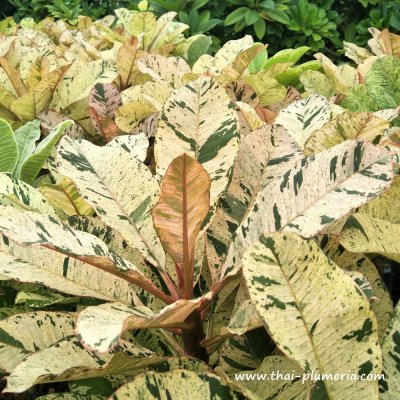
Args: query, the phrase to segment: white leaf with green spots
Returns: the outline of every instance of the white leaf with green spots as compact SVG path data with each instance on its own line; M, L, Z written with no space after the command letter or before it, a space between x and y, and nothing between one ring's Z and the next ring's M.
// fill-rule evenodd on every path
M371 253L380 254L396 261L400 263L400 243L398 239L400 234L400 224L393 223L389 221L371 217L365 214L358 213L349 218L339 238L340 244L349 251L359 253Z
M59 340L63 338L74 334L75 319L76 317L73 313L52 312L38 311L11 316L0 321L0 370L9 374L23 360L32 353L50 346Z
M104 147L96 146L85 140L75 141L65 137L61 142L58 148L57 158L58 172L72 179L85 201L89 203L96 211L99 217L108 225L118 231L131 247L137 251L138 262L145 258L155 265L163 267L165 255L154 228L150 212L158 199L160 187L157 181L146 166L134 156L137 156L131 147L124 144L124 140L119 138Z
M385 375L385 379L380 381L380 395L382 400L396 400L400 391L400 301L396 307L385 335L383 338L381 343L383 355L383 371Z
M10 205L16 208L38 212L56 217L56 213L44 196L42 195L40 191L14 177L9 173L0 173L0 205Z
M314 94L305 99L297 101L293 103L279 113L275 121L276 124L282 125L297 142L302 149L311 134L319 129L330 120L330 108L328 100L322 96L317 94Z
M292 231L304 237L312 237L327 229L336 221L352 212L356 208L366 203L376 197L390 187L393 179L393 166L390 159L390 153L367 142L359 141L347 141L326 151L319 153L312 157L304 158L298 162L277 179L273 179L259 192L249 213L237 230L235 239L231 245L222 271L222 275L235 270L240 264L241 257L247 247L258 240L259 235L280 230Z
M331 374L342 373L359 375L380 372L382 368L382 358L377 329L377 322L367 299L356 286L352 279L331 262L315 242L305 240L292 233L275 233L267 236L261 235L259 241L247 250L243 259L243 272L251 299L278 347L287 355L297 361L306 372L316 371ZM328 380L323 381L325 396L332 400L338 400L351 398L379 400L378 381Z
M210 176L211 180L211 197L210 204L214 205L219 196L225 189L229 181L232 168L239 149L239 134L235 109L223 87L210 77L202 77L175 91L166 102L160 116L156 134L155 157L158 173L163 175L173 159L185 153L202 164Z
M231 400L240 400L255 399L258 397L252 397L251 392L246 392L245 389L240 389L232 384L213 374L204 372L194 372L183 369L165 373L156 373L152 372L141 375L131 382L124 385L113 394L112 399L117 400L129 400L134 398L144 400L153 400L184 399L189 398L193 400L218 399Z

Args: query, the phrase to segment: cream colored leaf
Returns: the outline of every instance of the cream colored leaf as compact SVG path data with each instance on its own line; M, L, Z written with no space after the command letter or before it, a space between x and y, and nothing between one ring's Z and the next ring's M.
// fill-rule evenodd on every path
M317 244L312 241L307 241L292 233L275 233L267 236L262 235L257 243L248 249L243 259L244 275L251 299L278 347L287 355L297 361L306 372L316 371L331 374L341 373L361 375L371 373L380 373L382 367L381 350L378 343L377 322L367 299L355 285L352 279L342 272L336 265L329 261ZM378 381L328 380L323 381L325 392L329 399L335 400L353 398L379 399Z

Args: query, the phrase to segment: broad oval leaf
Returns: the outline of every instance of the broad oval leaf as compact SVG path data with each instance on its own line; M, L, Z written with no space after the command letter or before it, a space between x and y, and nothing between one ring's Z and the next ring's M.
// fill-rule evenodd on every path
M17 162L19 153L18 152L18 146L14 138L14 134L12 129L10 125L4 120L0 118L0 172L13 172L15 166Z
M292 233L275 233L267 236L260 236L260 240L245 253L243 260L243 272L251 299L277 345L286 354L297 361L308 372L357 374L380 373L382 367L381 352L378 342L377 323L367 299L355 285L352 279L342 272L338 267L328 260L317 244L312 241L307 241ZM332 400L347 399L353 397L373 399L379 400L378 381L324 380L325 394Z

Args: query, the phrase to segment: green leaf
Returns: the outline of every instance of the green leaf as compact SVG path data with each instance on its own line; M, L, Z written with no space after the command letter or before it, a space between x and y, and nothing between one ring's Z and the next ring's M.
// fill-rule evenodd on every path
M249 9L246 7L239 7L227 16L224 22L224 25L227 26L232 25L244 18L245 14Z
M264 37L266 30L266 21L261 18L259 18L254 24L253 28L257 36L260 40Z
M12 129L10 125L4 120L0 118L0 172L13 172L18 159L18 146L14 138L14 134Z
M372 373L380 373L382 364L376 320L367 299L351 279L329 260L315 242L303 239L297 235L290 233L275 233L267 236L261 235L257 243L248 249L243 258L243 272L251 299L277 345L285 354L297 361L306 372L316 371L331 374L342 373L358 375ZM378 381L357 380L353 381L328 379L320 383L324 387L329 399L336 400L361 397L378 400Z
M290 19L288 15L285 12L278 9L270 9L272 10L268 10L267 13L268 17L275 21L276 21L285 25L287 25L290 23Z
M246 23L248 26L252 25L257 22L261 18L258 12L254 10L248 10L245 14L245 19Z
M44 140L42 140L36 148L34 153L27 157L25 161L22 164L20 168L19 178L24 181L28 183L32 183L38 175L42 169L43 165L49 156L55 144L59 141L60 137L64 134L65 130L73 124L73 121L65 121L61 123L54 129L51 132Z
M291 63L295 64L310 48L306 46L302 46L295 49L288 49L282 50L278 52L268 59L263 65L263 69L267 69L279 63Z

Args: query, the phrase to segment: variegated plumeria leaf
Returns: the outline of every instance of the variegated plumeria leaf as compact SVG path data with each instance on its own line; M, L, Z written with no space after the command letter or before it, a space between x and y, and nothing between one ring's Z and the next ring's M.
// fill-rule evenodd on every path
M126 400L136 398L146 400L155 400L180 399L189 398L193 400L200 400L216 398L223 398L227 400L248 400L253 399L257 399L244 389L240 389L232 384L213 374L204 372L194 372L186 370L178 370L165 373L147 373L139 376L131 382L124 385L113 394L112 398L116 400Z
M58 216L62 219L66 219L71 216L76 215L87 215L89 216L94 214L94 209L86 202L83 199L78 192L74 183L68 178L60 176L56 178L55 184L42 180L38 183L40 192L48 201L54 209Z
M8 122L0 118L0 172L13 172L13 171L18 159L18 146L14 138L14 134L12 129Z
M40 172L45 162L49 156L55 144L59 141L61 136L64 134L65 130L73 124L73 121L64 121L51 131L49 135L38 144L36 148L34 153L29 155L25 160L21 166L19 172L19 178L24 181L28 183L32 183L36 178Z
M391 259L400 262L400 244L398 240L400 233L400 224L396 224L385 220L371 217L365 214L358 213L349 218L339 237L340 244L349 251L359 253L371 253L380 254Z
M75 319L75 315L71 313L51 312L39 311L16 315L0 320L0 370L4 373L10 373L23 360L32 353L50 346L59 340L63 338L74 334Z
M142 294L137 292L137 288L130 285L127 281L84 263L70 258L48 249L22 246L10 241L7 237L3 236L0 245L1 258L0 267L0 274L7 279L13 280L24 283L32 283L44 285L59 292L82 297L92 297L103 300L113 301L117 300L129 304L142 304L138 297Z
M316 93L321 95L326 98L330 98L334 95L334 91L332 83L326 75L318 71L305 71L300 75L299 79L307 93L310 94Z
M363 206L359 210L360 214L365 214L371 217L379 219L388 221L396 224L400 224L400 215L398 205L398 200L400 197L400 176L396 175L393 182L392 186L385 192L380 196Z
M90 92L88 101L89 113L92 122L99 134L105 138L106 142L108 142L119 135L119 130L114 122L113 117L119 107L121 106L122 102L119 90L111 84L97 83Z
M88 96L93 86L97 83L109 83L118 77L118 71L114 63L106 60L97 60L89 63L84 63L80 61L76 61L63 76L56 89L50 107L56 111L62 111L72 104Z
M118 110L115 115L115 122L119 129L124 132L129 133L134 133L135 128L138 126L141 121L147 118L158 110L150 103L141 99L141 101L135 101L124 103Z
M173 89L166 81L162 80L155 81L151 81L147 82L142 85L137 85L133 86L126 90L121 93L121 97L124 104L126 103L147 102L153 106L156 111L161 111L164 104L172 93Z
M384 337L383 338L381 343L383 356L383 371L385 375L385 379L380 381L380 396L382 400L396 400L400 391L400 301L396 307Z
M350 277L346 276L338 267L328 260L317 244L312 241L307 241L292 233L275 233L267 236L262 235L257 243L248 249L243 258L243 271L251 299L278 347L286 354L298 362L306 372L317 371L321 373L344 373L357 374L380 373L382 367L381 352L378 342L377 323L368 301ZM333 400L346 399L355 396L378 400L378 381L325 380L320 384L325 386L326 396ZM291 329L285 329L289 324Z
M35 400L105 400L105 397L100 396L96 395L83 395L80 393L66 392L64 393L58 393L48 394L43 396L37 397L37 399Z
M211 206L213 206L220 195L225 189L229 181L232 167L238 151L239 133L237 129L236 113L230 100L224 89L211 78L201 76L201 78L175 91L167 101L160 116L158 128L156 133L155 156L158 173L163 176L172 160L184 153L200 162L211 177Z
M164 176L159 200L152 210L153 223L165 251L172 259L175 265L177 278L177 287L181 297L188 299L192 298L195 274L195 258L196 242L202 226L210 208L210 178L201 164L193 158L183 154L172 161Z
M66 296L62 294L53 292L45 288L33 289L29 290L29 286L26 290L22 289L17 293L14 304L28 307L32 309L38 309L48 307L54 305L60 305L75 304L79 303L80 299L79 297Z
M221 197L213 219L207 231L208 240L207 247L207 257L213 281L218 279L218 270L226 255L229 246L234 236L234 233L241 222L252 200L256 195L262 182L262 176L265 171L268 162L271 143L271 129L266 127L254 131L246 136L241 138L238 156L233 168L232 178L227 190L223 193Z
M10 106L11 111L22 120L27 121L37 118L37 114L47 109L52 99L52 97L57 85L62 77L66 70L66 67L62 67L56 69L48 74L32 89L14 101Z
M143 73L149 74L154 81L158 81L160 80L165 81L174 88L179 88L184 85L183 76L190 72L190 67L181 57L165 57L155 54L149 54L139 59L137 63L138 69Z
M114 148L117 150L122 149L129 153L131 157L132 157L142 162L144 162L147 156L147 152L149 147L149 141L144 133L140 133L135 135L122 135L114 139L106 145L110 148Z
M242 371L243 380L239 380L243 386L263 399L286 400L308 400L312 387L311 383L307 380L304 384L300 378L304 372L294 361L287 357L275 355L266 357L258 368L253 371ZM262 380L254 379L246 379L246 377L257 377L255 376L267 376L267 379ZM237 373L238 377L241 374Z
M297 101L293 103L279 113L275 122L277 124L282 125L297 142L302 149L303 149L307 140L313 132L317 131L326 123L330 121L330 109L328 100L322 96L317 94L314 94L306 99Z
M68 117L58 112L52 110L48 110L38 114L38 118L39 118L41 122L41 126L44 131L48 133L53 130L56 126L65 121L70 120ZM76 123L72 125L65 130L65 135L70 137L74 139L84 139L86 136L84 129Z
M378 117L371 113L354 113L345 111L336 118L322 126L321 128L311 133L305 144L305 150L306 154L313 154L331 148L344 141L350 139L364 139L372 142L376 138L384 133L390 126L390 121Z
M164 296L149 279L140 272L135 265L128 261L123 259L115 253L110 250L100 239L88 233L71 229L68 225L63 225L52 217L27 211L23 212L9 207L0 206L0 231L6 236L12 240L22 245L39 246L53 250L89 264L97 268L102 269L110 274L126 280L131 283L137 284L141 287L145 286L148 292L159 292L162 299L169 303L169 296Z
M223 70L226 67L242 52L247 49L253 46L253 38L249 35L247 35L241 39L235 40L231 40L224 44L222 48L218 50L214 58L207 54L201 56L196 62L193 67L193 73L202 73L209 72L214 75L220 74Z
M336 221L352 212L356 208L368 202L390 187L393 179L393 166L390 159L390 153L367 142L359 141L347 141L329 150L319 153L312 157L305 158L298 162L282 176L272 180L259 192L252 208L236 232L236 236L230 247L225 263L222 269L222 277L240 265L241 257L247 247L256 241L260 234L283 230L296 232L304 237L313 237L325 230Z
M59 172L73 180L84 199L93 206L100 218L108 225L117 230L132 248L138 251L138 264L143 257L162 268L164 264L165 255L153 226L150 211L155 204L159 195L159 184L145 165L135 158L135 153L131 154L128 147L120 140L103 147L96 146L86 141L74 141L64 138L58 147L57 162Z
M145 307L140 307L132 308L120 303L109 303L97 306L87 308L79 314L77 325L77 334L84 344L93 350L101 353L108 351L117 345L121 336L125 331L137 329L167 328L176 327L184 327L186 318L195 310L199 309L201 305L209 300L209 296L205 296L194 300L187 300L181 299L169 305L156 313Z
M388 290L376 267L372 261L368 259L365 255L357 253L352 253L346 250L341 246L332 241L326 241L324 237L321 241L321 246L323 250L331 260L345 271L352 271L361 273L365 277L372 287L373 297L371 300L371 307L375 314L377 319L379 336L381 337L385 331L393 311L393 303Z
M65 381L71 381L115 374L117 375L132 374L137 370L161 361L163 357L155 355L150 351L140 346L126 342L121 343L113 352L99 356L92 353L83 347L74 335L70 336L65 335L61 340L55 341L48 347L32 353L16 366L7 380L7 387L3 392L20 393L25 391L36 384Z
M10 205L16 208L34 211L56 217L56 213L50 204L42 194L36 189L12 176L10 173L0 173L0 205Z

